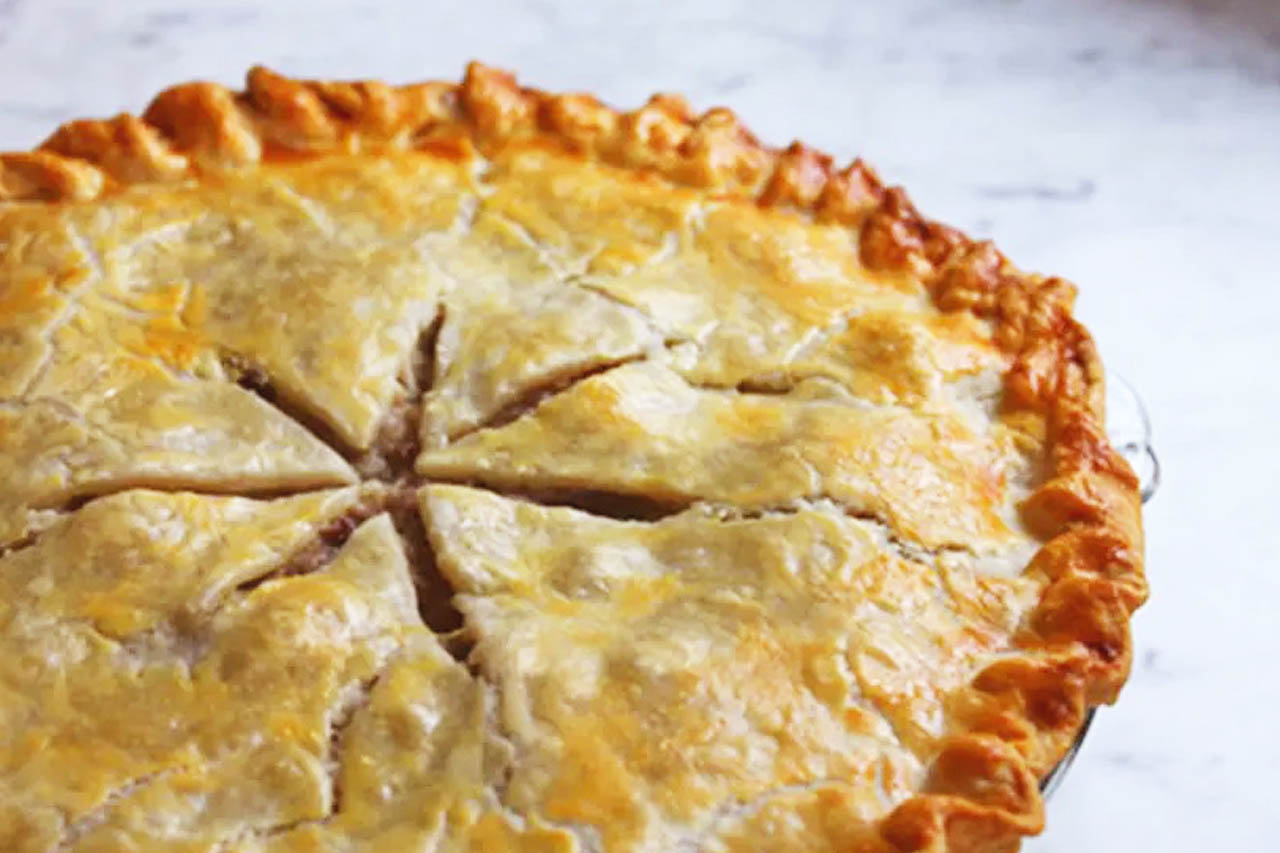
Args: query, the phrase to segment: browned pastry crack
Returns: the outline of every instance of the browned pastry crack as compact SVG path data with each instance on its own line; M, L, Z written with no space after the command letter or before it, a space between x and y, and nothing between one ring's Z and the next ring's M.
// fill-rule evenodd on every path
M383 509L384 500L371 495L324 524L317 532L315 537L289 556L284 562L267 573L246 580L237 585L236 591L240 593L249 592L270 581L317 572L330 565L358 527Z
M413 477L413 464L420 450L421 416L424 395L430 391L434 380L437 356L437 343L446 315L446 309L442 304L431 322L423 328L410 354L410 360L405 372L404 391L384 416L371 446L354 459L354 467L364 477L393 483L411 481Z
M534 409L545 400L562 392L580 382L623 365L641 360L644 356L635 356L597 364L569 368L562 372L546 376L535 383L530 384L520 398L512 401L479 424L449 436L451 440L457 440L477 431L500 428L514 421Z
M39 338L47 348L47 352L20 388L12 395L12 399L25 399L38 384L52 363L54 356L53 339L57 331L71 321L85 291L97 280L101 278L102 272L100 260L88 245L82 234L75 228L68 228L68 234L73 245L88 261L85 268L78 271L77 280L66 295L66 303L50 324L40 330ZM0 400L8 399L5 395L0 394Z
M39 531L34 530L27 533L21 537L10 542L0 543L0 558L25 549L35 544L38 539Z
M412 487L400 487L392 490L388 496L386 506L405 549L415 584L419 613L424 624L445 640L447 648L460 659L465 659L465 650L461 649L459 635L462 628L462 617L452 603L453 590L440 573L417 507L416 489Z
M214 496L233 496L269 500L322 491L324 487L278 488L274 487L222 489L193 485L189 483L176 483L168 479L155 479L144 477L137 477L114 483L108 488L79 490L76 494L57 504L39 504L32 506L42 514L39 526L28 531L20 537L7 541L0 541L0 558L16 553L36 545L44 531L58 520L77 512L93 502L119 493L137 489L161 492L178 492Z
M325 763L331 790L329 816L341 811L343 791L338 772L342 764L342 756L343 742L357 713L369 706L371 694L378 682L381 674L376 674L370 678L353 685L349 694L333 712L328 724L328 753Z
M260 838L282 835L305 825L324 825L342 810L343 790L341 779L344 740L357 714L368 709L372 693L381 677L381 673L377 673L368 679L351 684L330 713L327 722L327 753L324 763L329 790L329 808L324 816L289 822L256 831L255 835Z
M501 489L490 489L497 493L547 506L559 506L575 508L597 516L626 521L655 521L686 510L689 504L667 501L647 495L584 489L554 489L505 491Z
M223 365L239 385L254 394L308 431L348 460L363 478L391 483L413 482L413 463L420 449L420 425L423 397L432 387L436 358L436 343L445 318L445 309L442 305L430 323L424 326L409 356L402 380L402 392L387 410L369 447L363 450L351 446L330 426L304 405L281 394L266 371L250 364L240 355L228 355L223 360Z
M159 780L168 775L180 772L182 768L171 768L149 773L123 783L108 794L96 809L70 822L65 826L59 843L55 850L59 852L70 849L88 832L102 823L113 806L121 800L150 783Z
M282 395L267 373L259 367L248 364L242 357L233 354L223 358L223 365L237 384L300 425L349 461L358 455L358 451L347 443L329 426L302 403Z
M364 521L384 511L389 514L401 541L414 583L419 614L424 625L442 638L447 647L465 657L465 650L459 652L461 616L452 604L453 590L439 572L416 505L416 488L411 485L400 485L378 490L325 524L313 539L288 557L286 561L268 573L246 580L237 586L237 592L248 592L269 581L316 572L331 564L355 531Z

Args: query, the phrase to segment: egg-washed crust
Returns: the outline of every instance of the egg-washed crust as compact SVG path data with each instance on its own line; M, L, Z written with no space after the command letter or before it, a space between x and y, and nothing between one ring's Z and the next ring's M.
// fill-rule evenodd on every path
M1108 442L1103 431L1103 372L1093 341L1071 314L1075 290L1067 281L1020 272L993 246L921 217L900 188L885 186L861 159L839 170L828 156L796 142L784 149L766 148L724 108L695 116L681 98L658 94L639 110L620 113L583 94L554 94L521 87L509 73L472 63L460 84L432 82L398 86L292 80L260 67L250 71L244 93L209 83L183 84L160 93L143 115L66 123L33 152L0 154L0 201L90 201L130 184L200 180L202 173L224 169L251 170L260 162L305 156L424 149L447 153L474 148L487 155L513 142L542 144L616 167L647 172L718 198L739 199L849 228L859 239L861 261L870 269L907 272L925 282L940 310L971 313L991 323L997 343L1013 360L1004 385L1005 415L1022 418L1044 432L1050 471L1022 508L1024 523L1045 543L1026 570L1048 580L1043 596L1014 641L1024 654L991 665L978 675L953 712L968 730L952 737L934 761L922 791L893 810L882 823L874 849L966 853L1013 850L1021 836L1039 831L1044 817L1037 781L1063 755L1089 706L1114 700L1130 669L1129 615L1145 599L1139 490L1135 475Z

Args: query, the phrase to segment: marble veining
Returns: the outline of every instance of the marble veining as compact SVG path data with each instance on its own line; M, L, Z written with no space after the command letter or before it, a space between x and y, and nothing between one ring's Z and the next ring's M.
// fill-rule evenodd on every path
M296 75L454 78L472 56L517 69L530 83L556 89L588 89L619 105L635 105L655 89L682 91L698 106L731 105L765 140L783 144L795 136L846 159L862 153L890 180L904 182L926 213L996 240L1021 266L1068 276L1082 286L1080 312L1095 333L1109 366L1132 381L1148 402L1164 467L1164 485L1146 513L1153 598L1136 620L1134 674L1118 706L1101 712L1074 768L1049 806L1049 831L1026 846L1031 853L1274 851L1280 827L1275 775L1280 764L1280 680L1272 674L1280 642L1274 611L1280 596L1280 526L1274 519L1280 463L1277 447L1280 286L1275 273L1280 197L1280 3L1270 0L904 0L767 3L742 0L632 4L620 0L438 3L337 0L0 0L0 148L29 148L66 118L140 109L154 91L175 80L203 78L236 84L249 64L260 61Z

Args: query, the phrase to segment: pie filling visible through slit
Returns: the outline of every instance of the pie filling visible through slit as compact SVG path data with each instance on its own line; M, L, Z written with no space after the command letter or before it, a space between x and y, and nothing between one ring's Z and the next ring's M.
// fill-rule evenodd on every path
M1071 316L1071 285L1019 271L992 247L926 219L859 161L842 170L808 147L764 148L722 108L697 116L671 95L621 114L588 97L521 89L508 74L472 64L462 84L319 83L253 70L242 94L201 82L164 91L142 116L68 123L34 152L0 155L0 849L18 851L810 851L1004 853L1044 825L1038 782L1065 752L1090 706L1114 700L1129 671L1129 616L1145 597L1137 482L1102 434L1102 370L1089 335Z

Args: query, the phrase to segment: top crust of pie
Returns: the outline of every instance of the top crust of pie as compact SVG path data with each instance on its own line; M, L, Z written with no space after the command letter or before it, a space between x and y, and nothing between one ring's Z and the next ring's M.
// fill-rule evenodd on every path
M992 246L926 219L859 160L843 170L809 147L766 148L722 108L697 116L672 95L621 114L586 96L522 89L509 74L473 63L460 85L302 82L255 67L243 93L200 82L162 92L142 116L67 123L34 152L0 154L0 711L0 846L7 850L756 850L969 853L1009 852L1044 823L1038 780L1062 757L1090 706L1113 701L1129 672L1129 617L1145 598L1138 482L1103 434L1103 372L1091 338L1072 316L1073 286L1018 270Z

